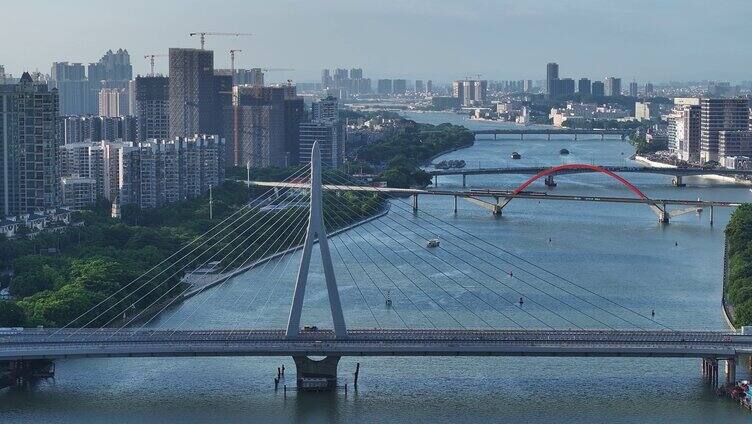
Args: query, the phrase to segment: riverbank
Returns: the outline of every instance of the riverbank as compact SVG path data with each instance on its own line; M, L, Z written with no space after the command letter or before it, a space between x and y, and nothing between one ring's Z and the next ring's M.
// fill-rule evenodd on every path
M700 175L702 176L683 177L686 178L696 178L714 181L748 186L752 186L752 180L741 179L733 177L716 175ZM633 160L646 165L657 168L677 168L677 165L668 164L648 159L646 156L634 155Z

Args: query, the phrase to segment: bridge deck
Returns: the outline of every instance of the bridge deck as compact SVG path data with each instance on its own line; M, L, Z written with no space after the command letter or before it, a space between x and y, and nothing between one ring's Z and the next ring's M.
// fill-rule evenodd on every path
M362 330L350 330L345 339L336 339L331 331L305 331L295 340L286 339L283 330L217 330L175 331L95 329L65 330L56 333L53 329L33 330L11 333L0 333L0 360L49 359L88 357L169 357L192 356L418 356L530 356L711 357L722 358L752 352L752 337L726 332L580 330L386 330L382 329Z
M738 175L752 175L752 171L748 170L720 169L652 167L626 166L603 166L600 168L617 173L639 173L658 174L676 176L688 176L721 175L729 176ZM464 168L441 170L430 170L426 171L430 176L443 175L484 175L499 174L522 175L535 175L550 168L546 167L532 167L520 166L518 167L490 168ZM571 169L557 172L557 174L567 174L588 173L599 172L589 169Z

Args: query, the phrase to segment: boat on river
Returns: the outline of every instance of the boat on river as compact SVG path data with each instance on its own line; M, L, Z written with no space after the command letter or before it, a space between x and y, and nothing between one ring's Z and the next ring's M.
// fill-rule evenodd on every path
M521 159L521 155L517 152L512 152L512 155L511 153L510 158L516 160Z

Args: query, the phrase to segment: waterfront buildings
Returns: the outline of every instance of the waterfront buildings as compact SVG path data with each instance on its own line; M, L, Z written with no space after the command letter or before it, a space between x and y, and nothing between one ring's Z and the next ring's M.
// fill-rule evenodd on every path
M701 123L700 102L698 98L676 98L674 101L674 106L668 117L668 123L667 127L668 137L668 145L669 149L678 159L692 163L698 163L700 160L700 129Z
M705 162L713 161L720 162L719 152L720 132L725 132L724 141L736 143L739 139L730 133L736 131L748 131L750 126L749 119L749 101L745 99L704 98L700 100L701 116L700 161Z
M0 85L0 216L14 216L57 207L59 201L58 146L59 139L57 134L58 128L59 99L57 89L50 90L46 84L34 82L29 73L24 73L18 84L10 84Z

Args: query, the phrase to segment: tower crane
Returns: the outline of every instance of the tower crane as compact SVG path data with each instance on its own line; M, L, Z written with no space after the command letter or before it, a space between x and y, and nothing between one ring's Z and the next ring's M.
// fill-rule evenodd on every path
M235 78L235 59L236 53L240 53L244 50L238 49L231 49L229 50L231 62L231 70L233 78Z
M144 56L144 59L149 59L150 63L150 76L154 76L155 74L155 58L158 57L166 57L169 55L163 54L150 54Z
M238 32L233 33L213 32L193 32L188 34L191 36L200 36L200 41L201 49L205 49L205 39L207 35L214 36L233 36L237 37L244 36L251 36L254 34L246 33L236 33Z

